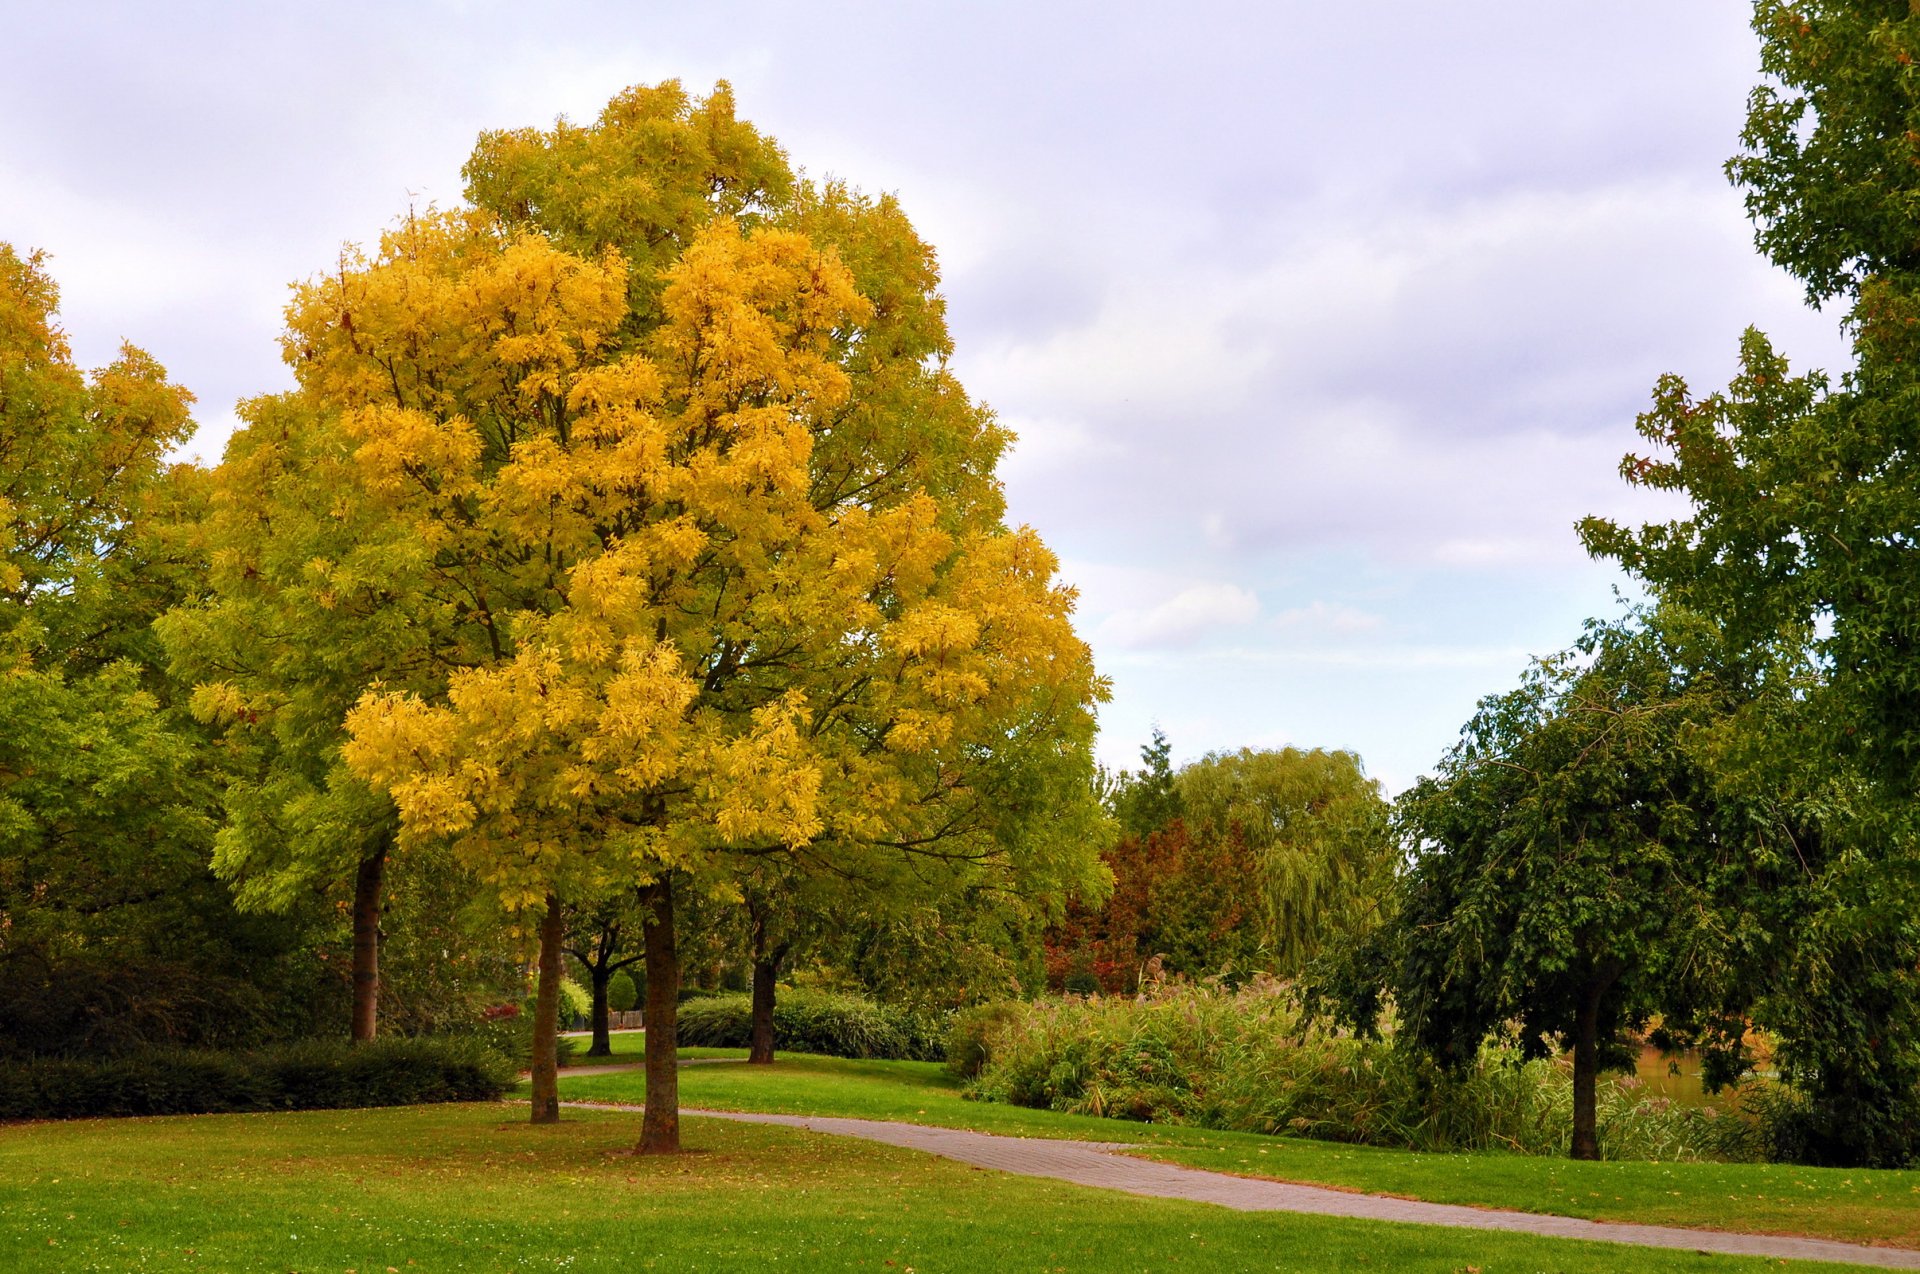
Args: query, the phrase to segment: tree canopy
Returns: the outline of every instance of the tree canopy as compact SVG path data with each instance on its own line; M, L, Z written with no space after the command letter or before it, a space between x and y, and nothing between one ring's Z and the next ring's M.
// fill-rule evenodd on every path
M1618 560L1665 602L1709 618L1724 637L1725 658L1758 687L1785 669L1810 668L1806 684L1766 712L1747 713L1748 740L1738 750L1748 777L1768 776L1754 791L1754 805L1805 843L1794 911L1782 915L1763 1020L1782 1037L1781 1067L1811 1099L1809 1138L1815 1155L1900 1163L1920 1152L1920 804L1920 474L1915 432L1920 400L1920 228L1913 199L1920 90L1912 65L1920 21L1909 5L1881 0L1829 0L1796 6L1765 0L1754 10L1768 81L1752 94L1742 152L1728 170L1746 192L1760 247L1818 302L1843 301L1856 362L1841 377L1795 373L1759 332L1741 339L1739 373L1725 391L1696 397L1680 377L1664 377L1638 429L1655 451L1622 462L1629 482L1688 496L1689 516L1634 529L1591 518L1581 528L1590 551Z
M1350 942L1378 923L1397 862L1386 822L1387 805L1354 753L1293 748L1214 753L1174 771L1167 737L1157 729L1142 750L1142 768L1110 777L1105 796L1121 834L1103 854L1114 881L1109 896L1078 900L1047 936L1049 979L1070 990L1133 991L1150 965L1168 974L1243 978L1259 972L1296 976L1317 956Z
M1389 996L1402 1039L1454 1068L1472 1064L1484 1042L1510 1034L1525 1056L1549 1056L1566 1040L1574 1051L1574 1157L1598 1157L1594 1079L1602 1066L1631 1064L1622 1033L1644 1027L1652 1015L1695 1004L1694 983L1713 980L1726 963L1713 892L1718 871L1746 866L1720 834L1710 776L1692 749L1717 708L1711 683L1690 683L1655 630L1595 626L1576 649L1537 664L1517 689L1485 700L1439 768L1401 797L1395 819L1412 856L1395 916L1360 947L1335 982L1346 1015L1363 1029L1376 1029Z
M200 701L224 719L308 720L293 799L268 799L270 817L326 807L366 789L392 798L402 849L442 843L501 906L533 914L651 881L729 892L736 863L767 854L854 865L879 853L964 865L1028 892L1098 887L1098 860L1076 832L1099 825L1091 797L1091 704L1105 692L1069 622L1073 599L1035 533L1006 527L994 468L1007 436L952 377L932 255L891 200L792 181L776 148L733 118L725 89L697 104L669 85L622 94L592 127L488 135L467 167L473 206L408 215L378 243L296 289L284 345L301 388L256 405L224 468L232 520L222 606L258 606L233 632L297 632L281 671L210 679ZM377 804L328 827L377 829ZM352 695L344 742L324 726ZM672 923L655 896L647 933Z

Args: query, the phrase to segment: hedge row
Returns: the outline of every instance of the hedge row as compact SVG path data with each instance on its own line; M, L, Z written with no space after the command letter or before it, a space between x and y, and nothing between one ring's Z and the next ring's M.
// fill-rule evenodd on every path
M937 1060L945 1056L945 1020L844 994L784 989L776 1000L774 1016L775 1046L778 1050L860 1059L907 1060ZM730 994L683 1001L678 1008L678 1042L684 1046L743 1048L751 1045L751 996Z
M241 1052L158 1050L109 1059L37 1059L0 1066L0 1120L72 1118L365 1107L498 1099L516 1079L510 1064L474 1039L397 1038L360 1045L315 1041Z

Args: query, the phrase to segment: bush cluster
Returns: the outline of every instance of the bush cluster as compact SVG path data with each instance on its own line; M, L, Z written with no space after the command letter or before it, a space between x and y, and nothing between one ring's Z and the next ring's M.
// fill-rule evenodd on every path
M1421 1150L1505 1149L1533 1154L1566 1154L1571 1129L1571 1080L1567 1067L1548 1061L1523 1062L1513 1050L1487 1048L1473 1065L1454 1075L1391 1042L1355 1039L1303 1025L1295 996L1278 984L1264 982L1234 993L1208 987L1174 986L1144 999L1073 1000L987 1006L958 1015L949 1043L949 1068L974 1076L968 1095L985 1100L1101 1116ZM1660 1160L1751 1157L1754 1129L1741 1117L1648 1095L1631 1077L1607 1078L1601 1083L1598 1114L1603 1158Z
M459 1032L460 1037L473 1039L520 1071L531 1069L535 1015L531 996L525 1004L505 1006L490 1013L479 1022L467 1026ZM579 1046L577 1039L561 1034L556 1040L557 1065L564 1068L572 1063ZM567 1024L564 1018L560 1024L563 1031Z
M0 1069L0 1120L43 1119L365 1107L498 1099L516 1078L510 1064L474 1039L393 1038L360 1045L330 1041L312 1041L247 1051L150 1050L111 1058L48 1058L12 1063Z
M940 1015L919 1013L846 994L806 990L783 990L776 1001L774 1016L775 1047L781 1050L856 1059L937 1060L945 1056L945 1022ZM683 1046L749 1047L751 1030L751 999L748 995L728 994L683 1001L678 1008L678 1040Z

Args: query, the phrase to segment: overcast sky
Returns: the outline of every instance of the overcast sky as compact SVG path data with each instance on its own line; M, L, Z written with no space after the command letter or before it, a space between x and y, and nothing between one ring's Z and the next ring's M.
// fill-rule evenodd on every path
M1583 513L1659 514L1614 474L1656 376L1678 371L1703 390L1728 378L1741 329L1762 326L1800 362L1837 368L1846 354L1832 319L1804 310L1797 288L1755 255L1738 194L1724 182L1758 57L1740 0L1620 0L1578 7L1524 0L1185 3L529 3L105 4L7 4L8 73L0 81L0 240L50 251L75 352L96 365L124 338L146 347L199 397L197 455L217 459L237 398L290 385L275 342L288 283L328 266L343 241L368 241L412 200L458 202L458 170L479 130L589 119L622 86L677 77L697 91L729 79L741 110L811 173L895 194L941 255L961 377L1021 435L1004 473L1014 517L1038 527L1081 592L1080 624L1115 692L1102 714L1102 757L1128 765L1156 721L1182 761L1238 745L1349 747L1394 791L1433 765L1481 696L1509 687L1530 657L1568 645L1586 616L1614 614L1617 571L1585 560L1571 529Z

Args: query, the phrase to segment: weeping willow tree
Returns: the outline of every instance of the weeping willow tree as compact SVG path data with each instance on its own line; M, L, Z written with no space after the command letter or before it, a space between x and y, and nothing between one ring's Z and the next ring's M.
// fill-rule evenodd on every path
M1214 753L1180 770L1176 782L1188 832L1201 842L1234 842L1249 877L1240 884L1262 966L1281 974L1296 974L1323 949L1355 938L1379 922L1381 905L1398 863L1378 782L1368 777L1358 756L1350 752L1291 748Z

